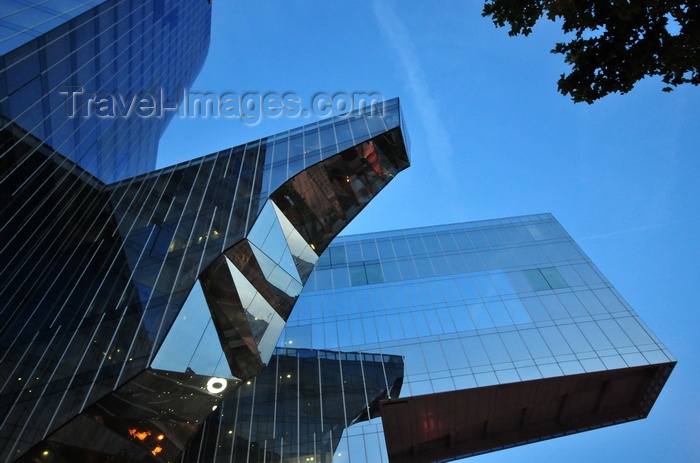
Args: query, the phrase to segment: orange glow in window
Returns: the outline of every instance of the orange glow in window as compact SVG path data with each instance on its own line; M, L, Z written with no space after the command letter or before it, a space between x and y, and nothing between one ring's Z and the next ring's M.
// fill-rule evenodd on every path
M139 431L136 429L129 429L128 431L131 436L139 440L144 441L147 437L151 435L151 431Z
M163 448L161 446L157 446L150 452L155 456L162 452Z

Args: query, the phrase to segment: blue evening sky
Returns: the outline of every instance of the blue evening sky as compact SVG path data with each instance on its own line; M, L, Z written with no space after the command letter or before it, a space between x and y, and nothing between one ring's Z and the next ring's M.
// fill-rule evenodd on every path
M416 2L380 1L326 2L316 1L214 1L212 39L208 59L192 91L223 93L296 93L307 106L315 93L379 93L386 98L400 97L411 143L412 167L400 175L345 231L355 233L551 211L680 362L649 417L645 420L476 457L476 462L683 462L700 461L700 399L696 389L700 383L700 312L698 304L700 201L699 173L700 89L686 86L664 94L659 79L647 79L626 95L612 95L592 105L575 104L556 91L556 79L567 69L562 56L548 53L563 33L553 24L540 24L530 37L513 38L480 15L482 3L475 1ZM263 118L255 125L224 118L175 118L161 142L159 166L169 165L314 121L314 117Z

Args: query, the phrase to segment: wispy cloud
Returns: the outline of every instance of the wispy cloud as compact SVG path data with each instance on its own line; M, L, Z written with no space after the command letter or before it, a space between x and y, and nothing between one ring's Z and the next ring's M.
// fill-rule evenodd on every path
M672 221L651 224L619 230L578 238L576 240L577 242L592 241L619 235L624 235L632 233L636 233L644 231L658 229L681 224L696 222L699 218L692 218L688 219L683 219Z
M424 130L430 157L440 177L440 181L447 184L451 187L456 185L454 171L450 168L453 151L449 135L445 128L440 116L441 112L436 101L432 95L414 42L406 26L389 3L385 0L375 0L374 5L374 12L377 22L391 45L396 50L402 66L406 72L406 77L410 94L414 104L418 109L420 120Z

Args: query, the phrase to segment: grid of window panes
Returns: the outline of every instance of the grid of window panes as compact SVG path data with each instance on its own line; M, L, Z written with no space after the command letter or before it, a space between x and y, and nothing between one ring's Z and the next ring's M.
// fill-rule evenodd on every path
M28 5L19 11L12 5L6 17L30 28L39 15L52 16L50 31L40 26L36 31L45 32L0 56L0 108L3 126L14 123L105 182L112 182L154 169L159 138L176 112L175 108L184 88L191 85L204 62L209 44L211 6L206 0L140 0L108 0L103 2L43 2L39 5ZM67 15L54 15L50 12L61 7L68 10ZM98 5L82 12L89 3Z
M401 397L573 374L670 362L674 359L550 213L503 219L340 237L323 253L280 339L279 346L353 350L405 356L405 378ZM382 426L376 421L349 428L338 452L345 455L353 446L375 445ZM334 461L347 461L338 455Z
M0 10L0 54L4 54L13 49L33 39L76 16L107 0L5 0Z

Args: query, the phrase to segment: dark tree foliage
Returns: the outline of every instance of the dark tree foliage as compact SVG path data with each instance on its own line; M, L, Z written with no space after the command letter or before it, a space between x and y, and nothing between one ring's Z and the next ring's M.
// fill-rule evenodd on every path
M570 74L562 74L558 82L558 89L562 94L571 96L574 101L591 103L613 92L626 93L634 87L635 83L646 76L660 76L665 84L664 91L671 91L673 87L683 84L700 85L700 0L486 0L482 15L491 17L497 27L510 26L509 35L529 35L536 22L545 15L549 20L561 22L564 32L571 34L571 41L556 44L552 52L565 55L565 61L573 66Z

